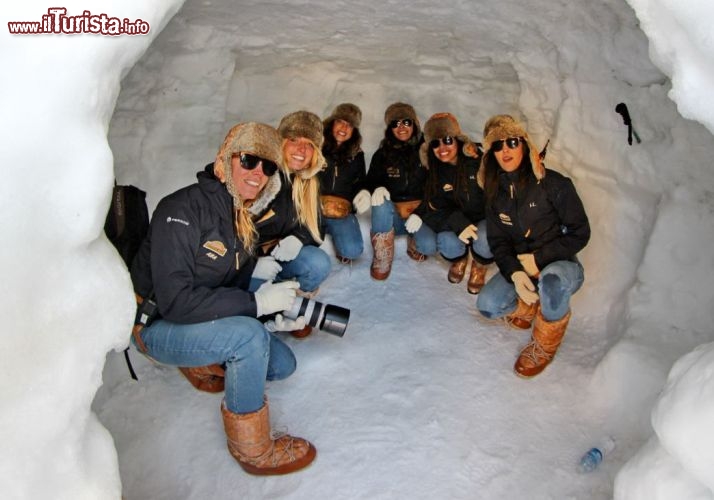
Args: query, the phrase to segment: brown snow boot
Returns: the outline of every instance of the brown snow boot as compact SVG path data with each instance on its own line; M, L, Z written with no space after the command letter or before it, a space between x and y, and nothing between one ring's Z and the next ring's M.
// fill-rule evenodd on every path
M386 280L390 274L394 255L394 238L395 232L393 228L389 232L371 233L371 241L373 249L373 258L370 271L371 277L376 280Z
M179 370L196 389L211 393L216 393L224 391L224 383L225 371L221 365L217 364L194 367L178 367Z
M523 348L514 366L514 370L517 375L524 378L528 378L536 376L544 370L552 360L564 336L571 314L570 310L563 318L550 322L544 319L539 308L536 314L534 327L531 342Z
M312 332L313 328L309 325L307 325L301 329L297 330L290 331L290 335L296 338L301 339L308 337Z
M266 400L263 406L255 412L246 414L239 414L231 412L226 408L224 400L221 407L229 452L247 473L258 475L276 475L285 474L296 471L305 467L313 461L316 455L316 449L309 441L285 434L272 438L270 426L268 404Z
M516 309L505 317L506 323L513 328L525 330L530 328L540 303L538 301L530 305L526 304L519 296L517 302Z
M463 280L466 270L470 255L468 251L463 257L453 260L448 273L448 278L449 282L454 283L459 283Z
M472 258L470 273L467 285L467 289L470 294L478 294L485 284L485 279L487 271L487 266L479 262L474 258Z
M416 247L416 243L414 237L410 235L407 240L407 255L412 259L418 262L422 262L426 260L427 256L418 251Z

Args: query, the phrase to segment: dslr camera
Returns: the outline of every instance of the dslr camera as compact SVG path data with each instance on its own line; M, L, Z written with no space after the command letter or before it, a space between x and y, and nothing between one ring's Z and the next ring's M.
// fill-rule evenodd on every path
M306 324L313 327L339 337L343 336L347 327L350 315L350 310L339 306L328 304L324 304L315 300L302 297L297 297L294 302L292 308L282 312L285 317L294 320L301 316L305 317Z

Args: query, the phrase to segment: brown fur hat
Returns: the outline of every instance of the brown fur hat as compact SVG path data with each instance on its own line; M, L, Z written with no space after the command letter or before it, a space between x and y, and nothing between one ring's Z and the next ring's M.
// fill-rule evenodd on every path
M416 123L417 127L420 127L419 121L416 113L413 107L407 103L395 102L388 107L385 112L384 119L385 125L389 125L393 121L407 118L412 119Z
M453 114L446 112L433 114L427 121L424 126L424 142L420 149L420 157L423 165L428 165L428 155L429 143L435 139L442 139L447 136L453 137L463 143L463 153L468 156L477 157L477 149L468 136L463 133L457 119Z
M289 114L283 117L279 125L278 130L283 140L294 138L306 138L313 144L314 148L313 158L310 167L299 172L298 175L303 178L309 178L313 176L325 167L326 161L321 150L324 141L323 128L322 122L317 115L308 111L301 110ZM285 166L287 170L287 160Z
M484 154L484 158L487 156L494 141L515 137L523 138L529 146L530 152L530 158L533 172L537 180L541 180L545 175L545 168L542 164L539 155L539 151L532 142L523 125L519 123L510 115L495 115L488 119L484 127L484 137L483 142ZM480 168L478 176L479 183L482 187L485 175L485 168Z
M359 128L361 123L362 113L359 107L351 103L342 103L335 107L331 114L324 122L325 125L337 119L343 120L349 123L355 128Z
M283 163L281 144L281 139L276 129L266 124L251 122L235 125L227 134L216 156L214 167L214 173L218 179L225 183L229 193L233 196L235 208L239 208L243 205L233 185L231 162L233 155L242 152L249 153L274 162L282 169ZM269 180L264 190L273 191L276 183L279 190L280 185L279 176L273 175Z
M283 139L303 137L310 140L317 149L321 149L324 139L322 122L316 114L303 110L299 110L286 115L282 118L278 127L278 131Z

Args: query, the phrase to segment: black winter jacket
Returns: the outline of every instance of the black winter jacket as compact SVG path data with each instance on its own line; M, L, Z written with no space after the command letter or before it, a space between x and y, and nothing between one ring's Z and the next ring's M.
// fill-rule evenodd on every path
M423 140L412 143L385 144L376 151L372 157L367 177L366 187L371 193L378 187L384 187L389 191L391 202L411 201L424 199L424 185L427 175L427 170L421 163L418 151Z
M281 171L281 189L266 211L255 224L259 234L259 254L263 255L269 253L277 241L293 234L305 245L321 245L313 237L309 230L299 222L297 211L292 199L292 184Z
M162 198L153 214L148 234L132 264L131 275L135 292L143 297L154 295L161 317L172 322L187 324L203 322L230 316L256 316L256 303L253 293L246 291L255 265L255 258L247 252L235 235L233 219L233 200L226 188L213 174L212 164L197 174L198 182ZM260 197L276 196L265 188ZM280 182L274 184L276 193Z
M460 157L461 167L446 163L437 161L435 166L437 177L437 190L434 196L420 205L415 212L423 221L429 227L436 232L451 231L458 235L469 225L476 224L485 218L485 208L484 193L477 181L477 175L480 164L480 159L469 156ZM465 188L456 192L457 173L459 168L465 169L467 181Z
M366 173L366 167L364 153L360 150L351 158L345 162L339 162L336 155L325 154L327 165L325 169L319 172L320 184L320 194L338 196L348 200L351 202L356 194L365 187Z
M540 182L533 176L528 176L528 181L523 190L517 190L516 175L503 172L499 173L499 188L493 203L487 209L487 232L489 246L501 273L510 282L512 272L524 270L516 255L527 253L534 253L536 265L541 269L553 262L561 260L575 260L576 254L586 246L590 236L589 222L582 203L571 180L555 171L546 168L546 175Z

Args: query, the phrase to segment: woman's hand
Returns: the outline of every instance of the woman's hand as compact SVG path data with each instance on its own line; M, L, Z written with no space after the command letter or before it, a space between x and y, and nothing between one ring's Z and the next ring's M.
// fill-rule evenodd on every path
M476 226L470 223L457 237L464 243L468 245L473 241L477 240L478 236L477 232L478 230Z
M519 254L517 257L525 271L527 275L533 277L537 277L541 274L536 264L534 255L532 252L527 254Z
M411 234L415 233L421 228L423 221L419 216L415 214L411 214L407 219L405 223L405 229Z
M511 275L511 279L514 283L516 292L523 302L529 305L533 304L539 300L539 295L535 290L535 286L528 275L523 271L516 271Z
M256 302L257 315L258 317L277 312L289 310L292 306L296 296L296 291L300 285L297 281L287 281L278 283L264 282L254 294Z
M381 206L385 200L391 200L390 194L388 190L381 186L376 188L371 198L371 206Z
M362 214L368 210L371 204L371 197L370 192L363 188L353 199L353 204L358 214Z
M271 254L276 260L284 262L294 260L297 256L302 248L303 244L296 236L290 235L280 240L277 246L273 250Z
M277 263L275 258L271 256L267 256L258 258L251 277L254 278L266 281L273 281L277 275L282 269L281 265Z
M286 332L304 329L306 324L304 315L294 319L284 318L283 314L277 314L274 320L270 320L265 323L266 329L271 332Z

